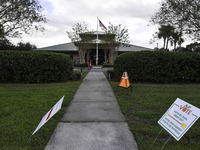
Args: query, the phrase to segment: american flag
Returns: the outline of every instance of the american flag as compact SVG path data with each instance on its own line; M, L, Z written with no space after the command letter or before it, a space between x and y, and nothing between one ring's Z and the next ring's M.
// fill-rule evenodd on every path
M99 20L99 26L102 27L107 30L107 29L103 23Z

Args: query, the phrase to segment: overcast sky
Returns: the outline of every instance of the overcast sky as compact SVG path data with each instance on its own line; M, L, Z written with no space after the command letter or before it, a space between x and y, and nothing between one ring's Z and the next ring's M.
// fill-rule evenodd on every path
M89 26L92 30L97 30L97 15L105 26L108 26L110 21L114 25L118 25L120 24L128 29L130 37L131 44L152 48L157 47L157 42L150 44L150 40L155 32L157 28L149 23L150 16L154 14L159 8L161 0L40 0L41 4L44 9L43 13L49 21L43 26L47 29L44 33L36 33L30 36L25 36L21 39L17 39L13 40L15 43L20 41L25 42L30 42L31 44L35 44L38 48L60 44L64 43L71 42L67 35L66 31L71 31L73 25L79 22L85 21ZM158 46L162 48L162 41L158 42Z

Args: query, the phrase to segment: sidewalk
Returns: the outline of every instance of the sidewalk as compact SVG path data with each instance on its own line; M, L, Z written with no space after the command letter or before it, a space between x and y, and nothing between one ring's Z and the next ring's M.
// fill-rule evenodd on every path
M104 67L106 68L102 67L94 67L93 65L92 69L93 67L92 71L95 72L103 72L109 70L114 68L112 67ZM74 70L77 70L82 71L80 70L84 71L88 71L88 67L74 67Z
M59 123L47 145L45 150L105 150L138 150L137 145L133 137L131 132L129 131L128 126L122 113L119 107L118 103L112 90L106 78L102 72L98 72L94 69L92 69L85 78L78 89L70 105L67 109L62 119L62 122Z

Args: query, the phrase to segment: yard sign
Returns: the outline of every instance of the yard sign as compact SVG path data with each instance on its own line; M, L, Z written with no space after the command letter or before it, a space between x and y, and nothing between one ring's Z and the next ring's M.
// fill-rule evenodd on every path
M56 112L58 112L61 108L64 97L64 95L51 109L47 112L45 116L43 116L43 117L39 124L35 130L32 134L33 135L48 121L52 116L56 114Z
M200 116L200 109L178 98L176 100L166 112L161 118L158 122L167 132L169 132L178 142L182 137L189 129L198 119Z

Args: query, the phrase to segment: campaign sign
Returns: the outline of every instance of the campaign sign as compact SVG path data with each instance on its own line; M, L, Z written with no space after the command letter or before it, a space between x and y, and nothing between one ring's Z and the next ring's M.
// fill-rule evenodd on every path
M173 104L171 106L161 118L158 122L167 132L169 132L178 142L182 137L189 129L198 119L200 115L200 109L178 98L177 98Z
M43 117L39 124L35 130L32 134L33 135L45 124L48 120L58 112L61 108L64 97L64 95L51 109L47 112L45 116L43 116Z

